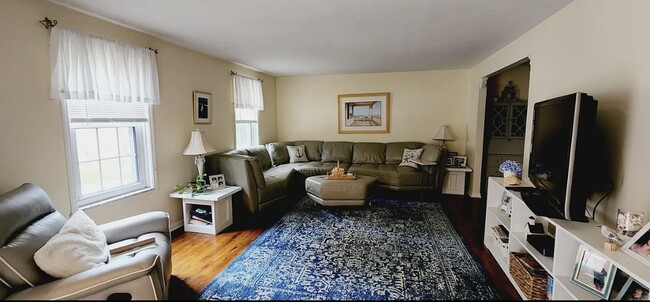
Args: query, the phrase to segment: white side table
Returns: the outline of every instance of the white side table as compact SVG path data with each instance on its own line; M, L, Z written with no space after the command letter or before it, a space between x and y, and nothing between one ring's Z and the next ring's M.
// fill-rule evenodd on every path
M237 186L227 186L227 187L195 195L188 193L179 194L175 191L169 195L169 197L182 199L182 205L184 224L184 230L187 232L197 232L215 235L232 224L232 195L243 189ZM203 205L211 207L211 224L206 225L190 223L191 217L191 211L194 205Z
M442 194L465 195L466 185L466 178L468 174L472 172L472 170L469 166L463 167L447 166L445 169L447 172L444 179L443 189Z

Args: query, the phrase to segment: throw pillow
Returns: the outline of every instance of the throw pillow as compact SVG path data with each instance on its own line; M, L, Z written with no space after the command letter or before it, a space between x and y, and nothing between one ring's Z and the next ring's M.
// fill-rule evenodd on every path
M412 160L420 160L421 155L424 149L420 148L418 149L404 149L402 158L402 162L398 165L401 166L407 166L412 167L417 169L418 165L412 162Z
M306 162L308 161L305 150L305 146L303 145L296 146L292 146L286 145L289 155L289 161L290 163L301 162Z
M59 278L64 278L104 264L109 258L109 251L105 235L94 222L81 210L77 210L63 226L59 232L55 235L40 249L34 255L34 260L40 269L52 276Z

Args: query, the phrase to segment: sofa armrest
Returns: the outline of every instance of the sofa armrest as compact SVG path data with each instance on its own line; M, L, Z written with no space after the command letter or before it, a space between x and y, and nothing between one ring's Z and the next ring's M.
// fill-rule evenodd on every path
M160 266L161 256L154 254L139 254L134 257L117 261L112 261L107 264L96 267L74 275L20 291L8 297L7 300L53 300L57 299L72 300L77 300L113 287L120 285L148 274L153 270Z
M107 243L109 244L131 238L135 238L145 233L158 232L165 234L169 238L171 238L170 229L170 221L168 213L161 211L151 211L122 219L99 225L98 227L103 231L107 239Z
M256 213L259 209L259 197L258 190L262 190L266 189L266 183L261 166L257 158L251 156L236 154L216 154L206 157L207 171L211 173L221 173L225 175L226 183L230 185L234 185L242 187L242 203L251 214Z

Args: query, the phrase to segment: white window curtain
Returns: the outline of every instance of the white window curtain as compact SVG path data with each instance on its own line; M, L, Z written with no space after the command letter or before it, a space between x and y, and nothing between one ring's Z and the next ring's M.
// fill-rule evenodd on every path
M151 104L160 104L158 76L155 54L151 49L118 42L60 26L51 29L50 46L51 80L51 98L55 100L83 99L87 100L146 103Z
M243 109L264 110L264 105L262 88L262 84L260 80L253 79L239 75L234 75L235 94L234 107L239 109Z

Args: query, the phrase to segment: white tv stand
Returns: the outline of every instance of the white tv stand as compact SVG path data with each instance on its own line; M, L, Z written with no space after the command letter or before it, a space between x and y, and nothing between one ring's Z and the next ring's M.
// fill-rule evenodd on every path
M600 298L575 284L570 281L576 258L580 245L584 245L611 262L616 267L635 279L645 287L650 288L650 268L628 255L619 250L611 251L605 249L605 238L601 235L600 223L591 220L586 223L536 216L536 222L542 223L546 231L555 237L555 249L553 257L544 256L528 243L524 232L529 216L535 216L521 198L521 193L506 189L502 177L489 177L488 185L484 237L484 244L490 252L522 298L527 298L517 285L509 271L509 252L524 252L533 256L553 279L552 300L599 300ZM503 247L499 246L492 231L492 227L501 224L509 231L509 238L507 246ZM504 191L511 199L512 208L510 217L499 208ZM532 186L528 181L524 181L521 186Z

